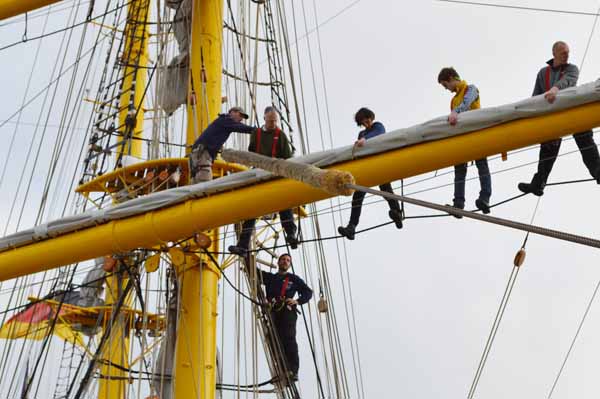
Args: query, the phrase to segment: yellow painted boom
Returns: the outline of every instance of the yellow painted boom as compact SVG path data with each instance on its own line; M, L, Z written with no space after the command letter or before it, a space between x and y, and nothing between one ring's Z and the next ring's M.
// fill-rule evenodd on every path
M149 248L190 236L195 232L201 231L327 198L329 194L290 179L278 179L186 202L178 205L56 237L0 253L0 280L5 280L112 253L122 252L141 247ZM597 102L550 114L511 122L462 135L407 147L335 165L336 169L348 171L353 174L358 185L371 186L417 175L471 160L520 148L566 135L600 126L600 103Z
M61 0L0 0L0 20L16 16L57 2Z

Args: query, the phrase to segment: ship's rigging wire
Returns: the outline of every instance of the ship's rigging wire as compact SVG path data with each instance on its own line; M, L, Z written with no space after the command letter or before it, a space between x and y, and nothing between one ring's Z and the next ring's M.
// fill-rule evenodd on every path
M39 297L42 290L43 284L45 280L47 275L47 271L43 275L42 279L42 283L40 286L40 293L37 293ZM27 342L23 342L19 356L20 359L22 355L26 345L27 345ZM1 373L2 376L4 376L6 370L5 366L7 362L5 361L2 362L3 366ZM23 299L22 296L24 293L24 291L20 291L18 302L20 303ZM7 348L10 352L10 346L12 345L9 345L5 347L5 351L3 354L3 359L5 354L8 355ZM65 36L63 36L63 40L62 42L64 45ZM26 280L30 278L30 276L27 276ZM7 223L7 228L8 226L8 221ZM65 34L66 36L66 32L65 30ZM68 32L72 33L72 31ZM69 34L69 38L71 37ZM55 67L56 69L56 65L55 63ZM10 388L9 386L9 390L10 392ZM31 345L31 343L28 344ZM60 55L60 50L59 53ZM58 58L57 61L58 63ZM23 207L25 206L24 204ZM11 210L12 212L12 207ZM4 318L5 320L5 315Z
M14 17L9 19L5 22L0 24L0 28L22 22L25 22L26 18L29 21L43 17L49 15L64 11L68 11L76 7L75 2L78 0L71 0L71 5L62 8L58 8L54 5L50 5L40 10L28 12L26 17ZM69 1L63 0L60 4L65 4L69 3ZM91 1L87 1L80 4L89 4Z
M130 4L131 0L130 2L123 4L123 5L106 12L102 14L97 15L88 20L85 20L57 30L47 33L33 37L29 38L25 41L21 40L0 47L0 51L2 51L15 46L21 44L35 40L43 39L43 38L55 35L56 34L71 30L80 26L85 25L91 21L105 17L110 14Z
M512 269L504 292L497 312L489 334L472 383L467 398L471 399L474 397L478 384L484 369L490 352L507 306L519 273L520 267L515 265Z
M575 11L554 9L540 8L510 5L491 3L475 2L471 1L451 0L435 0L439 2L462 4L467 5L483 6L496 8L513 9L529 11L543 12L565 14L575 15L590 16L598 16L598 12L596 13Z
M550 399L552 396L558 383L563 371L575 345L593 303L600 287L600 280L598 280L592 295L586 307L582 317L574 335L567 351L559 369L548 394L547 398Z

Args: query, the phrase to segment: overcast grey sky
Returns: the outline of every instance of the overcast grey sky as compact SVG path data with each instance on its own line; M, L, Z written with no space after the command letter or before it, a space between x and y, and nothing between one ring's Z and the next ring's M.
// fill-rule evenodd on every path
M416 1L362 0L320 28L321 43L333 146L351 144L357 133L352 116L360 106L369 106L389 130L410 126L448 112L451 95L436 82L440 67L454 66L464 79L479 86L483 107L517 101L531 95L536 73L551 56L552 42L563 39L571 46L571 62L580 65L595 17L471 6L422 0ZM359 235L354 242L346 241L367 397L396 398L466 397L512 266L512 260L524 237L523 233L466 219L444 218L406 222L403 231L390 226ZM600 276L598 251L533 235L527 245L527 258L518 279L475 397L492 399L546 397ZM592 183L547 188L534 223L591 237L599 237L600 187ZM600 309L594 304L553 396L557 398L596 398L600 390L599 369L600 342L595 338L600 332ZM3 54L2 121L16 109L22 96L29 67L19 60L32 55L31 46L28 52L17 48ZM493 203L516 194L516 183L531 178L535 164L493 175ZM598 1L496 1L502 4L595 12L600 5ZM577 152L558 159L550 181L589 177ZM529 222L537 200L530 196L493 210L495 216ZM600 32L594 34L579 83L596 80L600 57ZM492 173L537 160L537 149L489 163ZM308 129L312 150L322 149L312 91L307 92ZM364 208L360 228L387 221L387 205L379 203ZM353 2L346 0L332 0L318 3L318 20L322 22ZM451 185L422 193L417 196L439 203L451 202ZM407 188L407 193L452 183L452 173ZM302 381L312 378L309 354L301 327ZM325 149L330 147L321 81L317 70L318 100L326 138ZM306 42L300 42L304 80L311 87ZM477 179L467 183L467 207L472 208L479 189ZM330 266L336 264L337 251L334 242L325 242ZM333 236L337 223L322 223L323 236ZM37 71L32 87L46 81L48 76ZM576 149L572 140L563 143L562 153ZM13 130L6 126L1 129L3 142ZM0 147L0 163L5 161L7 146ZM408 206L408 216L425 212ZM316 49L315 35L310 36L314 58ZM314 388L309 381L303 389L310 393ZM469 177L476 176L474 167L469 167ZM55 50L45 48L46 57ZM350 215L344 210L344 223Z

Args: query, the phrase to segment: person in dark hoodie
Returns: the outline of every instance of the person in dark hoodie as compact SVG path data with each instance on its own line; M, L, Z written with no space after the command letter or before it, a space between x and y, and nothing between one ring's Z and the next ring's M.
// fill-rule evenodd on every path
M241 121L248 118L248 116L241 107L232 107L227 114L220 114L202 133L196 140L192 146L192 150L189 156L191 184L212 180L212 164L218 152L227 140L232 132L252 134L257 128L241 123Z
M367 140L385 133L385 128L382 123L375 121L375 114L369 109L364 107L359 109L355 115L355 121L358 126L364 127L364 130L360 131L357 139L355 143L355 147L363 147ZM352 197L352 206L350 220L347 226L342 226L338 227L338 233L350 240L354 240L355 236L355 230L360 218L362 208L362 204L365 197L365 193L360 191L355 191ZM399 230L403 227L402 220L402 213L398 201L391 199L386 199L390 209L388 214ZM386 183L379 186L380 190L394 194L391 183Z
M299 364L298 345L296 339L297 306L305 305L312 297L312 290L299 276L288 272L291 266L291 255L284 253L278 257L278 273L272 273L261 270L257 267L258 274L266 288L266 295L267 299L271 305L271 318L285 357L287 369L292 380L297 380L297 375L299 368ZM297 299L293 298L298 294Z
M568 62L569 54L569 47L564 41L557 41L552 47L553 58L547 61L547 65L538 72L533 93L534 96L543 94L545 99L551 104L555 101L558 91L571 87L576 86L579 75L578 67ZM530 183L518 183L518 189L524 193L532 193L537 196L542 196L548 178L558 155L562 139L561 138L545 142L540 144L538 168ZM582 156L585 165L594 179L600 184L600 156L593 137L593 132L590 130L574 134L573 136Z

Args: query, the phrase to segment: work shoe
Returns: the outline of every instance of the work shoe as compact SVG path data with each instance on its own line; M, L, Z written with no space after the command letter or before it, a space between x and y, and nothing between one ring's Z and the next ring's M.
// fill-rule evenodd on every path
M454 205L446 204L446 206L459 209L464 209L464 205L462 206L457 206L455 202ZM461 215L450 213L452 216L458 219L462 219L464 217Z
M231 253L242 257L246 257L247 255L248 250L247 249L240 246L234 245L232 245L228 247L229 252Z
M349 224L345 227L342 226L338 227L338 233L343 236L350 240L354 240L355 238L355 225L351 224Z
M518 185L518 189L522 192L526 194L527 194L531 193L537 196L542 196L544 193L543 188L540 187L536 185L529 183L519 183Z
M401 211L392 209L391 211L390 209L388 214L390 218L395 224L398 229L400 229L403 227Z
M288 245L289 245L291 249L297 249L299 241L295 235L287 235L286 237L286 241Z
M488 201L486 201L480 198L478 198L475 202L476 207L480 210L485 214L489 214L490 212L490 207Z

